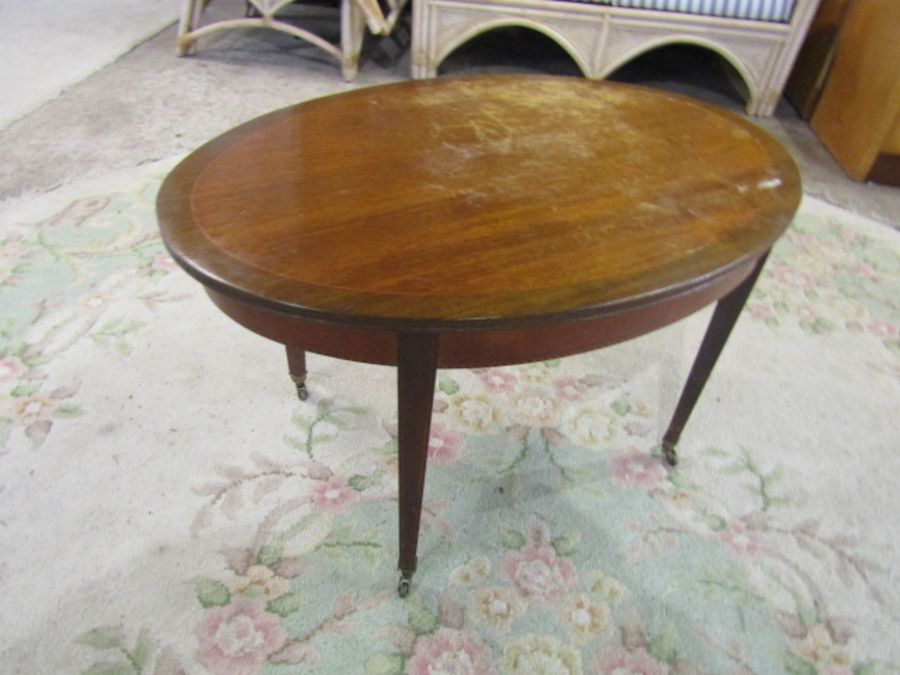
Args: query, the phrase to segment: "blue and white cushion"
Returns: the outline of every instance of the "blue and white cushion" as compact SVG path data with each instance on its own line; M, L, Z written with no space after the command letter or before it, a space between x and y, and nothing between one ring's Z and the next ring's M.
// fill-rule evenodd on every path
M785 23L789 22L796 0L612 0L608 3L616 7L670 11L721 17L736 18Z

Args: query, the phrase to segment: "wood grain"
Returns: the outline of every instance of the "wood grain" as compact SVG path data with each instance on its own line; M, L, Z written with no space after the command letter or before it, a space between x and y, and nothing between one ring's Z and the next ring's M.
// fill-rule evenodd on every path
M233 130L192 154L167 179L158 197L162 236L179 263L209 287L227 295L314 320L392 330L504 329L592 316L679 294L767 250L788 224L800 198L800 180L791 158L766 133L739 117L686 98L630 86L570 78L495 76L400 83L328 97L282 110Z

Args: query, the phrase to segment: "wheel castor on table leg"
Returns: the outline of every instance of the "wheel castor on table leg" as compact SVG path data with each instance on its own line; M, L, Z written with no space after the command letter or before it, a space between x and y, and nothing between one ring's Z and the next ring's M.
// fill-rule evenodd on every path
M662 452L665 462L672 467L676 466L678 462L678 458L677 451L675 447L675 444L667 441L663 441L662 446Z
M410 591L411 586L412 572L401 572L398 587L398 595L402 598L407 597Z
M296 390L299 400L303 401L307 400L308 396L308 390L306 386L305 382L295 382Z
M306 357L306 351L296 346L288 345L286 349L290 378L295 385L298 398L302 401L306 400L308 396L308 391L306 385L307 376Z

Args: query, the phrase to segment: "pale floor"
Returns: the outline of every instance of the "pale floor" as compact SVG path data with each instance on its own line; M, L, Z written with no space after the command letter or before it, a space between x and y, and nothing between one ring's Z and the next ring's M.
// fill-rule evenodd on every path
M204 40L197 56L181 59L174 57L175 26L170 26L116 61L0 131L0 201L49 190L73 180L148 163L188 151L225 130L265 112L306 99L350 89L406 79L409 73L408 29L389 39L368 38L359 75L353 85L342 82L337 64L319 50L283 34L262 30L228 32ZM900 224L900 189L851 182L806 125L784 101L772 119L756 121L785 144L797 160L803 176L805 192L896 227ZM460 49L446 61L441 73L459 75L487 72L539 72L578 76L575 66L555 44L536 34L514 29L490 34ZM739 111L743 105L719 59L692 49L671 48L625 67L614 78L687 93ZM302 9L321 30L336 30L336 15L330 7ZM224 13L242 6L235 0L222 0L211 5L211 11Z

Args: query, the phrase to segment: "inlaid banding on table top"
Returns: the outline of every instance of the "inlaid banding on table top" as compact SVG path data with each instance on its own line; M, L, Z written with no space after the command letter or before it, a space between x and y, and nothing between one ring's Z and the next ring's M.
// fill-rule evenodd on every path
M265 283L269 298L325 311L346 309L348 300L329 293L357 295L376 313L395 315L391 298L425 299L433 318L467 318L466 298L472 298L471 319L481 315L485 297L504 298L512 313L527 310L527 296L539 292L553 293L563 311L618 303L716 273L735 261L736 252L764 251L781 232L799 198L799 179L792 161L779 146L747 121L681 97L632 87L565 78L491 78L411 82L315 100L278 113L268 124L252 123L214 141L215 151L199 151L169 179L184 182L178 223L166 217L167 204L160 204L165 236L176 240L187 228L207 239L203 246L191 246L192 264L217 277L217 270L228 269L238 292Z

